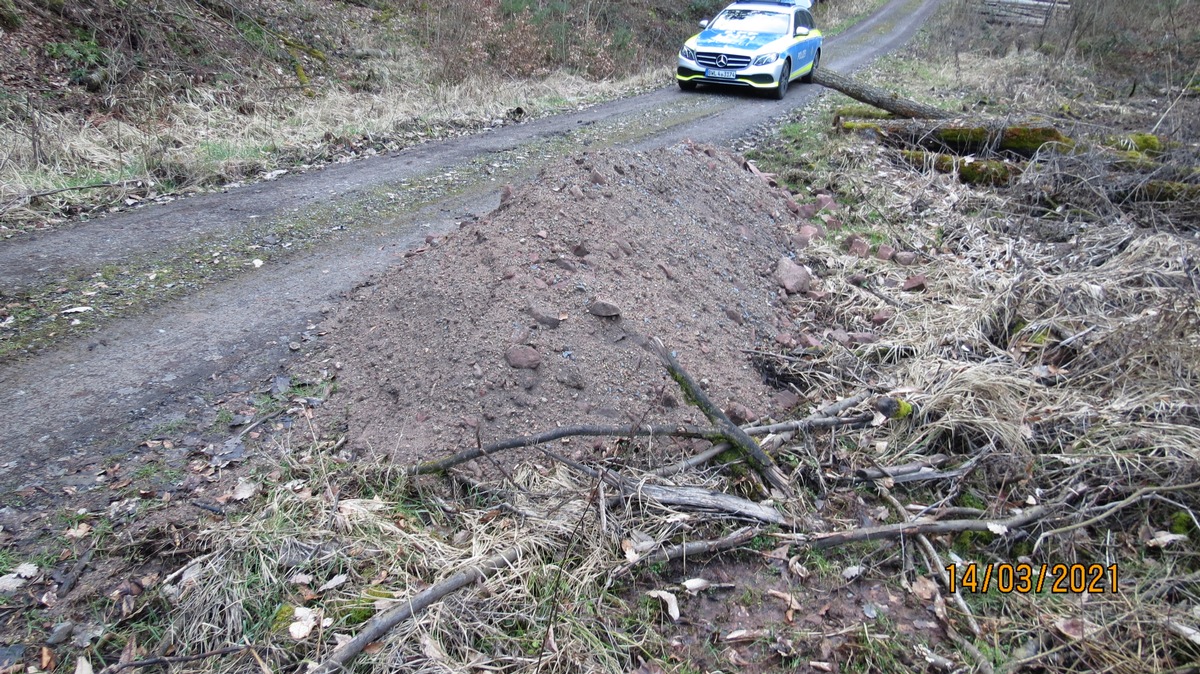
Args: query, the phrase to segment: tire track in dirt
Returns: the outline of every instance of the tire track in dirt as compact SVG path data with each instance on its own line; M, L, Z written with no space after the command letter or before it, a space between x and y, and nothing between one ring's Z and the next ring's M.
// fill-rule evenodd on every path
M0 491L46 480L68 485L73 478L90 485L92 476L81 468L129 450L156 426L178 420L201 421L211 400L248 390L294 357L287 344L319 330L322 306L335 304L341 295L391 265L404 251L422 242L426 234L447 231L465 213L484 213L497 206L496 184L482 179L455 197L406 215L389 214L320 250L251 271L135 318L111 322L97 334L0 367L0 469ZM576 130L607 125L618 144L639 149L668 145L684 138L723 144L764 122L808 103L818 92L814 87L796 87L784 102L770 101L737 92L681 93L673 86L583 111L502 128L484 134L412 148L393 156L364 160L89 222L84 225L0 245L0 288L28 287L152 250L171 248L198 237L243 231L254 216L265 219L338 201L349 202L369 192L463 164L473 159L567 136L568 146ZM865 21L827 43L825 64L847 72L905 43L935 10L941 0L893 0ZM520 173L530 177L541 162L532 161ZM644 122L657 112L662 121Z

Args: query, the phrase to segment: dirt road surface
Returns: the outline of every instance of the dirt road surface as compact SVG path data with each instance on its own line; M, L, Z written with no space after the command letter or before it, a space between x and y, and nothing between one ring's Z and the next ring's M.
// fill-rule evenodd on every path
M282 222L317 211L327 214L349 213L353 226L341 225L315 249L247 272L136 317L109 322L95 334L0 367L0 493L32 484L67 485L92 479L82 468L131 450L154 429L181 423L203 425L212 401L257 387L297 354L288 344L312 345L323 315L343 294L394 263L403 252L460 221L495 208L501 184L529 178L551 158L582 146L651 149L687 139L723 145L813 99L818 87L795 87L782 102L736 92L681 93L673 86L576 112L503 127L482 134L410 148L395 155L364 160L99 219L43 235L23 237L0 243L0 286L7 292L38 286L210 238L237 236L264 222ZM847 73L904 44L935 10L940 0L892 0L874 15L826 43L823 63ZM400 207L363 210L355 204L374 203L381 194L399 195ZM407 194L418 185L436 183L439 176L443 187L432 196ZM485 167L512 167L500 176Z

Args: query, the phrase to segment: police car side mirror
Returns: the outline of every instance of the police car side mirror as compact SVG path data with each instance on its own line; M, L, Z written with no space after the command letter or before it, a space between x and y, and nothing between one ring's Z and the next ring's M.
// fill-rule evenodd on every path
M796 28L795 33L796 36L806 36L810 33L810 29L804 26L800 26Z
M709 24L709 20L705 19L700 21L699 20L699 25L702 29L707 28L708 24Z

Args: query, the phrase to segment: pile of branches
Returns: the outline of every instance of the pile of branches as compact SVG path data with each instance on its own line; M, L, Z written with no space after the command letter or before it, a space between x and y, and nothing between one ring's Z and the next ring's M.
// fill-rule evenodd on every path
M898 159L920 170L953 175L966 184L986 188L1010 189L1034 216L1055 216L1095 222L1127 215L1145 227L1168 225L1191 230L1200 219L1200 152L1196 147L1156 135L1153 131L1133 132L1078 124L1038 118L1023 121L967 117L905 99L825 69L814 80L864 102L872 107L845 106L836 112L833 123L838 131L867 133L896 150Z

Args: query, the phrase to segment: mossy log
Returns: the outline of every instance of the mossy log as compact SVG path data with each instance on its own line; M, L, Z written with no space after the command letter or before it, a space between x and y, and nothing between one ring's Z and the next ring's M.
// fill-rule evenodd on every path
M966 159L962 157L921 150L902 150L901 154L906 161L915 167L922 170L930 168L945 174L957 174L961 182L972 185L995 186L1005 186L1012 183L1021 174L1023 167L1017 164L995 160Z
M1200 184L1187 182L1163 180L1148 180L1136 182L1127 182L1109 190L1110 198L1116 201L1153 202L1161 203L1166 202L1194 201L1200 203Z
M856 100L891 113L900 118L925 119L946 119L956 117L955 113L905 98L881 88L873 86L826 68L819 68L812 74L812 82L838 91Z
M956 154L973 154L993 152L1008 152L1025 157L1030 157L1048 143L1055 143L1067 148L1074 147L1074 142L1051 125L1021 125L1013 126L978 124L969 125L903 120L891 121L843 121L840 128L844 131L873 131L886 141L903 147L918 146L932 151Z
M881 120L896 119L895 115L886 111L867 105L847 105L838 107L834 110L833 117L833 125L835 129L839 128L844 121L851 120Z

